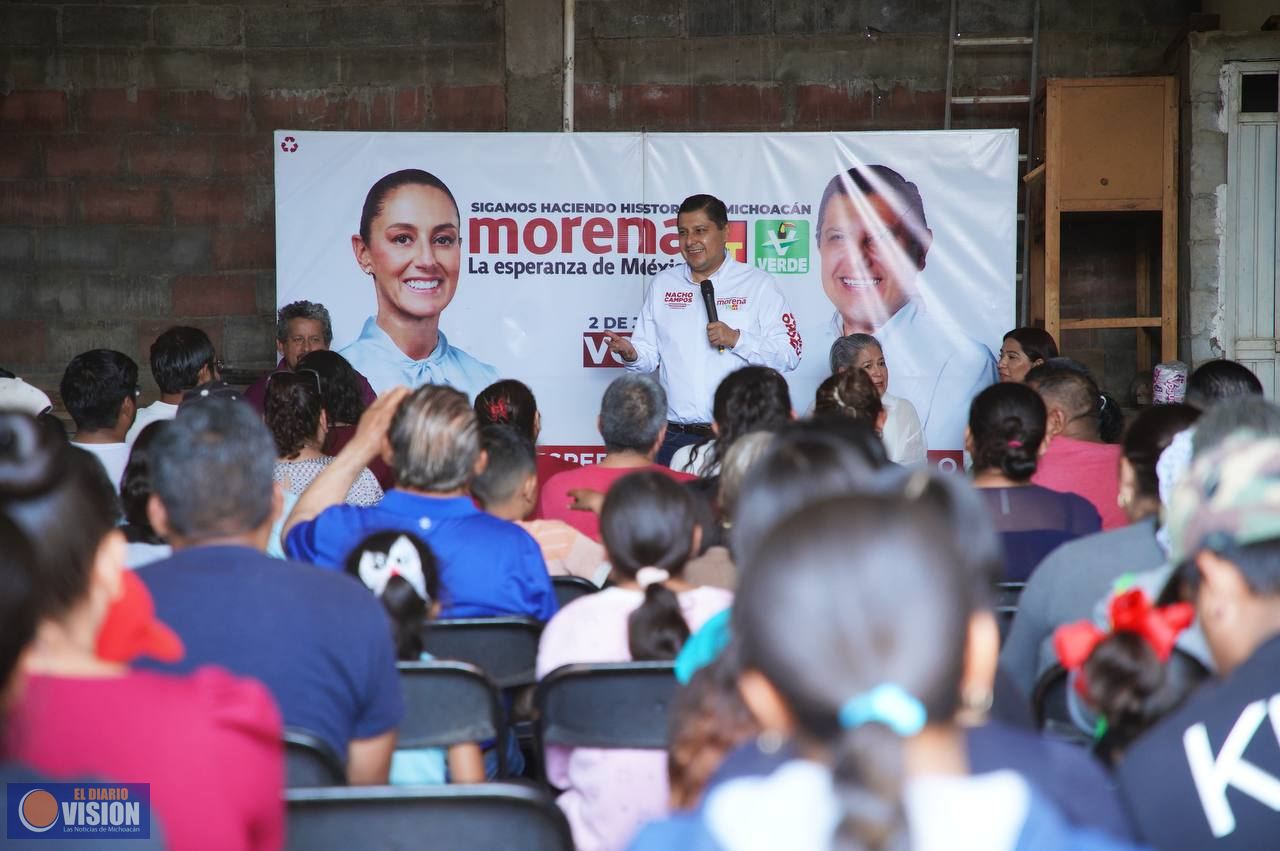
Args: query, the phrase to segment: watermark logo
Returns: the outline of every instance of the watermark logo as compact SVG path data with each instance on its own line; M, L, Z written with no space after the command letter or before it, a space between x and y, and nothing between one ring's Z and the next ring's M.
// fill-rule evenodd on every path
M804 274L810 271L809 246L809 221L801 219L762 219L755 222L755 265L762 270L776 274Z
M87 783L7 783L7 839L150 838L150 803L149 784Z

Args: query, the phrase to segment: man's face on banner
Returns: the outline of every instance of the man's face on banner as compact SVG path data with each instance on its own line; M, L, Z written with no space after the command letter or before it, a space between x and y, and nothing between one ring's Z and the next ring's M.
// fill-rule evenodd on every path
M908 250L903 231L907 226L888 201L876 194L863 195L851 186L852 195L835 194L828 200L818 238L824 291L844 320L844 332L874 332L909 301L916 292L915 280L920 270Z
M435 187L407 184L388 193L378 214L371 223L369 245L356 238L356 254L361 267L374 277L380 312L389 311L409 320L438 317L455 295L461 259L458 213L447 195Z

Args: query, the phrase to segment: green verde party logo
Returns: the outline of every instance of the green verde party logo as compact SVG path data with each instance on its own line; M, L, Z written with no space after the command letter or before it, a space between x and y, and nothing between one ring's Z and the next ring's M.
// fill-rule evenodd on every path
M757 267L767 272L778 274L802 274L810 271L810 229L808 220L761 219L755 222L754 261Z

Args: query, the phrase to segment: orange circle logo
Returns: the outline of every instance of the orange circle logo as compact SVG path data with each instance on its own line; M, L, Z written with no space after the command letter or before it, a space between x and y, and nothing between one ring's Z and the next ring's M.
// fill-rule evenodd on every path
M56 823L58 816L58 803L51 793L42 789L32 789L22 797L19 808L19 818L24 827L33 832L43 832L49 830Z

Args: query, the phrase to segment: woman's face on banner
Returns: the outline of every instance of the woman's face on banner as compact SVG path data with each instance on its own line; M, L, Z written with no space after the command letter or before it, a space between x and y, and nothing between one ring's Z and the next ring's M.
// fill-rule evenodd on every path
M822 230L818 237L821 260L821 276L825 292L844 320L847 333L855 330L878 329L915 294L915 277L919 271L899 237L900 217L882 197L876 194L851 196L836 193L828 201L824 212Z
M411 319L425 319L439 316L456 292L461 257L458 213L447 194L435 187L413 184L399 187L388 193L378 214L371 223L369 244L357 246L357 258L362 268L374 277L380 312L391 311Z

